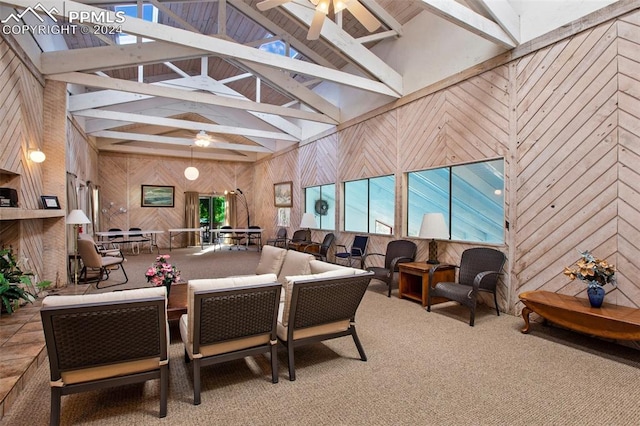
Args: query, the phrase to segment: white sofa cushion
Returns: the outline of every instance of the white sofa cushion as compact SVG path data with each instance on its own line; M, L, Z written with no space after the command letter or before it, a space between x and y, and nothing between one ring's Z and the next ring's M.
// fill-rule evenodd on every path
M264 245L262 249L260 260L256 269L256 274L266 274L270 273L278 275L284 261L287 251L285 249L268 245Z
M285 258L282 267L278 276L278 281L284 285L286 282L286 276L309 275L311 272L309 263L316 258L312 255L292 250L287 250Z
M310 270L310 274L316 274L331 271L348 269L346 270L353 270L354 268L337 264L333 264L326 262L314 259L309 262Z
M324 272L317 274L300 275L294 276L287 276L283 288L285 295L284 303L279 306L283 310L279 314L279 322L281 322L284 327L288 327L288 323L293 285L297 282L315 279L332 278L353 275L355 270L352 268L343 268L343 269Z
M194 307L193 309L194 293L198 291L214 290L218 290L243 287L277 282L277 278L275 274L263 274L261 275L256 275L209 279L188 280L187 309L187 316L185 325L187 329L187 343L191 345L193 341Z
M152 287L103 293L83 295L59 295L48 296L43 299L42 307L54 307L98 303L122 301L127 301L152 297L163 296L166 298L166 289L164 285L157 287Z

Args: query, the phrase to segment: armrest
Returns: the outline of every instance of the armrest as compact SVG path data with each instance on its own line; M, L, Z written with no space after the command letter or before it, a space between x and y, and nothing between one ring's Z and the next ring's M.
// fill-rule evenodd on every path
M477 274L473 282L473 291L477 291L478 287L479 289L481 284L482 280L489 276L494 275L498 275L501 273L498 271L484 271Z
M363 264L363 266L366 270L366 260L371 256L386 256L385 254L379 253L369 253L365 255L362 260Z
M340 244L336 244L336 248L338 247L342 247L345 253L347 252L347 249L345 245Z
M398 263L404 263L413 262L414 260L413 258L409 257L397 257L391 260L390 268L392 271L396 271Z

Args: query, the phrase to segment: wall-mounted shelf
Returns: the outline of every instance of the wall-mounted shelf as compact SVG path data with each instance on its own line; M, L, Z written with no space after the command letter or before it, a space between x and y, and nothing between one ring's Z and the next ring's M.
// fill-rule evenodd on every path
M61 217L65 217L65 213L64 210L52 209L47 209L35 210L7 207L0 207L0 220L13 220L36 219L40 219Z

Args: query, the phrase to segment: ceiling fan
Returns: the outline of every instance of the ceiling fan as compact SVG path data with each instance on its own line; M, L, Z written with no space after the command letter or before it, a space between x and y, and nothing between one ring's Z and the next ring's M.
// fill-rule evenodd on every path
M307 37L308 40L318 40L324 20L328 13L330 5L332 2L334 13L340 12L346 8L369 32L373 32L379 28L381 24L372 13L368 10L357 0L309 0L315 7L315 12ZM255 5L261 11L265 11L289 2L293 0L263 0Z

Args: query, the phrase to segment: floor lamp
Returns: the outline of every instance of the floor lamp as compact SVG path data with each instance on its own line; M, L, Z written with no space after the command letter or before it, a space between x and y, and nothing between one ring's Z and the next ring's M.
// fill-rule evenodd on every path
M77 290L78 278L78 241L79 227L83 224L87 224L91 222L86 215L82 210L76 209L71 211L68 215L66 219L66 225L74 225L74 284L75 290Z

